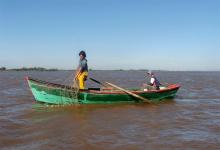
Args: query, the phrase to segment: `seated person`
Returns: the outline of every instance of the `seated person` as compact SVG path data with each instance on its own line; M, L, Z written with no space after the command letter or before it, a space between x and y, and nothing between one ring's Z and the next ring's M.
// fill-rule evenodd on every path
M144 91L151 90L160 90L160 85L161 85L159 81L156 77L153 72L149 71L148 71L147 75L150 76L150 82L147 84L143 84L143 87Z

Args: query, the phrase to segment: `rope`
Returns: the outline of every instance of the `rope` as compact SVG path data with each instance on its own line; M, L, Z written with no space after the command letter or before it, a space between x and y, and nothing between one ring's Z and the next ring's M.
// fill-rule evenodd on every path
M64 98L71 98L72 101L76 101L76 100L78 101L79 88L76 80L75 79L75 74L74 72L64 80L63 85L65 85L63 89L60 91L61 101L63 104L64 102ZM68 86L69 87L71 87L70 91L69 89ZM67 84L65 83L68 82ZM72 80L72 84L71 82Z

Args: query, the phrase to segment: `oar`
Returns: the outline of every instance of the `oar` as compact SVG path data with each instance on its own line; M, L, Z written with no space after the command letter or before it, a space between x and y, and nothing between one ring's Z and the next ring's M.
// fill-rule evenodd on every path
M91 80L98 84L102 85L103 86L107 87L107 86L99 81L95 80L97 79L89 78Z
M132 96L142 100L143 101L149 103L153 103L151 101L143 97L129 91L118 86L108 82L104 82L107 84L111 86L124 92Z

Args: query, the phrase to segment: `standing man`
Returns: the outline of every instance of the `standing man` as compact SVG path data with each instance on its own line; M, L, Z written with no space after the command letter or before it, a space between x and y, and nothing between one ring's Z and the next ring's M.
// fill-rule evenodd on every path
M79 56L80 57L79 64L77 68L75 76L75 80L78 80L79 85L79 89L85 89L85 82L87 78L88 74L88 67L87 62L86 55L85 51L80 51Z

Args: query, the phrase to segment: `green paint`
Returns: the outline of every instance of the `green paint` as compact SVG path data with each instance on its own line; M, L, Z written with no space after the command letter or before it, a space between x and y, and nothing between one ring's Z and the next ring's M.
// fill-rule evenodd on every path
M120 103L134 103L141 102L140 100L127 94L122 92L120 93L112 93L110 92L107 94L102 93L101 91L97 93L93 93L92 91L81 91L78 96L78 99L73 98L70 89L65 88L57 86L54 86L46 84L48 82L40 82L36 80L28 78L28 83L33 94L36 100L36 101L48 103L53 104L67 105L72 104L103 104ZM143 92L139 94L139 95L151 100L154 102L157 102L163 99L167 98L174 97L180 86L176 86L178 87L162 92Z

